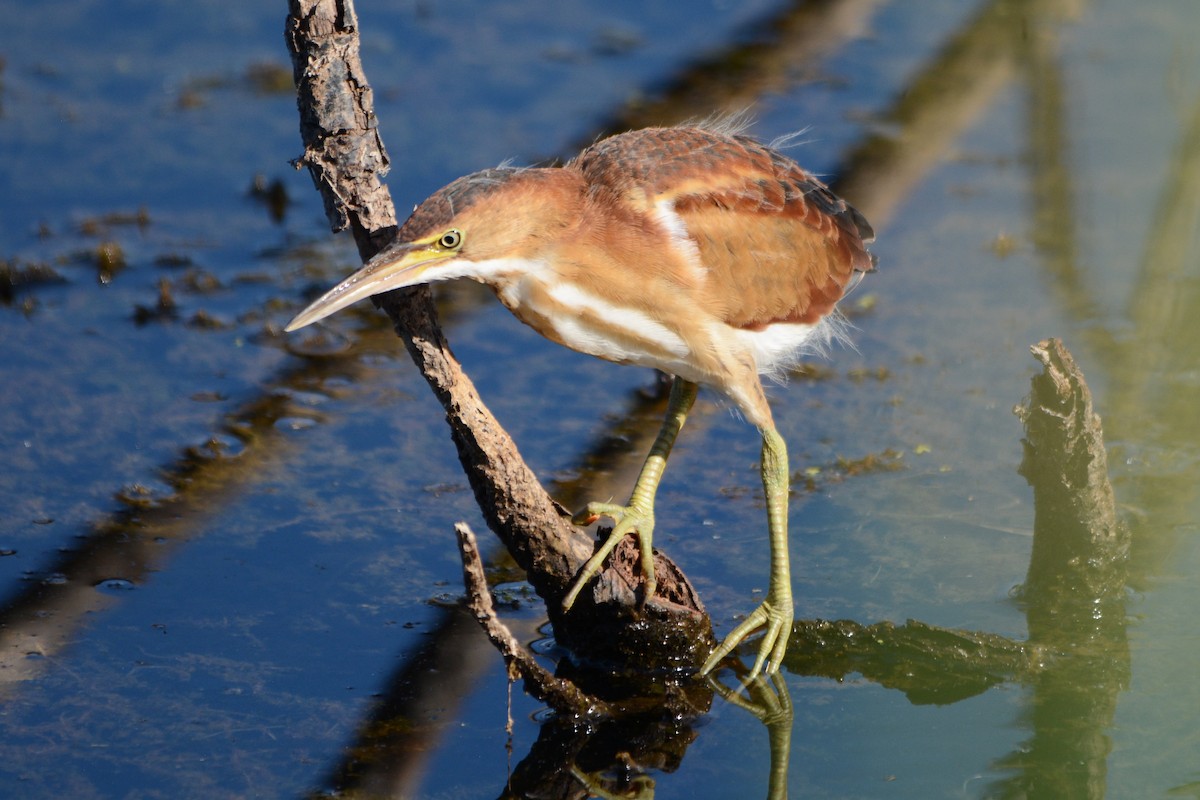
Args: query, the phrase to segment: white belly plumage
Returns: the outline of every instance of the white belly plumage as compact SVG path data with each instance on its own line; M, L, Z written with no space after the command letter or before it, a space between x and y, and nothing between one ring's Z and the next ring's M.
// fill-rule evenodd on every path
M473 270L463 276L478 279L483 273L495 278L508 273L514 280L497 282L499 299L519 317L528 315L542 319L552 328L552 338L577 351L611 361L650 367L700 383L708 383L706 376L697 372L690 344L680 334L644 310L615 305L573 284L540 281L550 271L544 262L522 261L519 270L513 270L513 261L476 262ZM847 341L848 322L835 311L816 324L778 323L756 330L731 328L715 322L724 329L708 337L710 343L730 342L730 331L743 353L751 355L759 373L777 380L784 379L786 371L807 355L822 353L833 340ZM573 313L560 313L564 307Z

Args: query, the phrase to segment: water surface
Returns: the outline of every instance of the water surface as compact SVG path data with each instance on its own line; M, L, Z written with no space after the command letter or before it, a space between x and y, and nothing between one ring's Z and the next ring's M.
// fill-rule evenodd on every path
M1200 569L1200 273L1200 8L1189 0L1059 2L577 3L361 3L364 58L393 165L389 186L401 210L461 173L512 158L524 162L567 155L605 129L750 107L764 140L806 128L791 155L833 181L876 222L881 269L849 301L856 346L771 393L796 472L814 479L794 497L791 524L798 617L923 623L1028 640L1028 608L1013 598L1031 558L1032 494L1019 474L1022 427L1012 414L1037 367L1027 347L1048 335L1064 338L1090 381L1108 440L1110 473L1133 543L1123 621L1097 660L936 703L851 672L839 679L784 673L794 715L787 782L791 797L1174 797L1200 794L1197 588ZM0 583L5 590L0 678L0 789L19 797L300 796L356 785L402 797L502 797L509 772L536 741L547 715L506 681L501 660L453 609L462 591L451 526L461 518L485 533L436 404L385 323L368 307L333 319L327 353L314 358L278 331L310 292L354 268L353 248L329 233L309 178L287 164L301 149L282 36L283 4L50 2L7 9L0 91L0 258L17 285L0 296L0 499ZM636 457L599 458L612 431L635 443L654 432L656 412L643 400L653 375L581 357L539 339L482 292L442 292L441 309L454 350L536 471L570 504L626 489ZM703 394L660 491L658 543L689 572L723 633L765 588L767 557L753 430ZM679 760L639 765L661 797L763 796L768 792L769 730L748 712L718 700ZM526 641L539 640L540 606L499 563L513 626ZM848 475L838 465L874 454L901 468Z

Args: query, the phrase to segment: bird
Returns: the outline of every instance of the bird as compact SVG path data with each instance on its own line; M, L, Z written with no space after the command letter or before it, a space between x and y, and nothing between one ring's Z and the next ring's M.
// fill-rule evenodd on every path
M488 168L455 180L418 205L391 242L359 270L310 304L285 327L292 332L372 295L415 285L463 279L484 283L519 320L552 341L611 362L655 368L673 377L666 416L625 505L593 501L572 518L580 526L610 518L611 532L577 574L562 603L567 611L624 536L635 535L639 546L643 602L656 592L652 550L656 493L673 446L702 385L722 393L761 434L761 475L767 510L771 562L766 597L710 654L699 671L707 675L745 640L763 629L750 677L777 672L783 661L794 617L787 528L790 481L786 443L775 426L761 377L782 377L796 362L845 335L847 324L835 305L877 262L868 249L875 235L865 217L794 160L736 127L698 124L637 129L598 140L562 165Z

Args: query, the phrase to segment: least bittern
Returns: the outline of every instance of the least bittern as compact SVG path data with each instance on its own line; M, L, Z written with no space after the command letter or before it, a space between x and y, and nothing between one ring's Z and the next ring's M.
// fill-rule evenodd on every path
M357 272L309 306L286 327L290 331L308 325L362 298L407 286L464 278L487 284L517 318L556 343L611 361L653 367L674 376L667 416L625 506L592 502L574 518L581 525L608 516L615 524L607 539L580 571L563 603L567 610L624 535L639 539L645 599L656 591L652 553L655 495L670 451L702 384L722 390L762 435L761 473L766 499L771 550L769 587L765 600L729 634L701 668L706 674L754 630L766 628L752 672L779 670L793 621L787 528L789 475L786 446L774 425L759 375L779 374L800 357L839 335L836 305L858 275L874 267L865 245L874 237L867 221L811 174L776 150L737 133L689 127L632 131L600 141L560 168L491 168L454 181L418 206L389 245Z

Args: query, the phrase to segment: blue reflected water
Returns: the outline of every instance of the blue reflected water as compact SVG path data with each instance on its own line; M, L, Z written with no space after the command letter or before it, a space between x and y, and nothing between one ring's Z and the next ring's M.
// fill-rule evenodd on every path
M1040 634L1014 593L1029 565L1034 507L1020 475L1021 426L1008 410L1029 391L1030 343L1061 335L1087 375L1108 435L1110 475L1133 537L1124 625L1096 658L940 704L854 671L836 678L786 674L794 715L787 782L791 797L1059 797L1070 787L1113 798L1195 793L1197 624L1200 342L1197 283L1200 101L1199 10L1190 0L1056 2L596 3L557 4L361 3L363 53L393 165L389 185L401 210L457 175L489 164L566 156L607 124L665 110L673 97L752 108L764 140L808 127L792 156L842 184L878 225L881 267L850 301L857 351L838 351L821 378L798 377L771 394L797 472L814 478L793 500L792 538L798 618L922 623L1025 640ZM7 9L0 82L0 482L0 587L0 792L14 796L297 796L354 784L383 796L496 796L552 719L515 687L510 701L503 666L471 621L446 606L462 584L450 526L460 518L485 531L435 404L386 324L367 308L337 318L329 341L304 344L276 334L307 296L353 268L353 247L329 233L309 178L287 165L300 151L294 99L268 78L288 75L280 5L50 2ZM640 400L653 376L570 354L522 327L490 298L469 288L443 293L441 307L456 354L537 473L567 496L581 476L616 493L657 413ZM658 543L691 574L722 633L765 587L766 555L753 430L703 394L660 493ZM765 796L769 788L769 730L746 710L718 700L679 758L638 765L663 797ZM515 598L506 614L523 642L541 641L540 618L498 556L495 577ZM903 469L848 475L838 464L894 450ZM617 458L595 465L587 457L615 430ZM254 185L282 190L281 219Z

